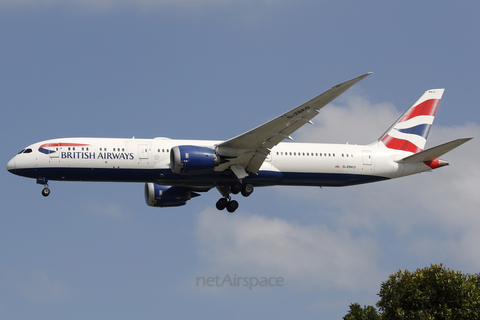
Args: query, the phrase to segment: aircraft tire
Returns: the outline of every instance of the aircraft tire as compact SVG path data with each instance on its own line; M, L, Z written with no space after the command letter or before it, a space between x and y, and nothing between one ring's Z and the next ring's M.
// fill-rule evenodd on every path
M233 200L229 202L228 201L227 210L230 214L231 213L235 212L236 210L239 206L238 202L234 200Z
M236 182L238 183L233 184L230 189L232 190L230 190L232 194L238 194L243 188L242 184L240 182Z
M48 188L44 188L42 191L42 195L45 197L47 197L50 193L50 189Z
M216 208L221 211L222 210L224 210L226 208L228 204L228 200L225 198L221 198L217 201L216 205Z
M249 196L253 193L254 189L254 187L250 184L246 184L242 189L242 191L241 192L244 197L248 197Z

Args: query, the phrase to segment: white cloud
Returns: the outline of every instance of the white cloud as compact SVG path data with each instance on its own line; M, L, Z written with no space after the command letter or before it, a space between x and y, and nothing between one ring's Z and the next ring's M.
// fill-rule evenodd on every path
M378 286L387 276L381 269L380 256L413 261L414 266L421 259L433 262L449 262L464 267L466 272L473 272L480 267L480 252L475 248L480 239L478 231L480 224L478 186L480 179L480 172L477 167L480 154L480 139L475 139L441 157L451 162L451 166L418 175L372 184L342 188L306 188L290 187L276 188L280 193L295 200L302 199L302 205L316 207L321 215L328 215L333 221L331 226L315 224L307 226L280 219L270 219L265 216L241 214L230 216L209 208L200 214L196 232L201 245L201 256L211 265L211 270L218 273L241 272L256 275L283 276L302 288L327 289L348 290L367 289L378 290ZM373 142L402 114L390 103L373 104L364 98L351 95L346 97L344 106L329 105L315 120L315 127L308 126L295 135L296 141L344 143L348 141L360 144ZM471 123L464 126L450 127L433 126L427 148L461 137L479 137L480 126ZM380 252L381 247L395 248L395 252ZM381 233L386 229L396 231L395 235ZM391 243L392 239L400 239L401 243Z
M468 122L466 125L447 127L433 126L427 144L427 148L459 138L478 137L441 157L450 162L451 166L438 169L431 172L373 184L353 187L306 191L293 188L279 190L287 196L302 197L322 206L339 209L332 216L340 227L351 229L378 230L387 224L397 229L400 236L410 236L406 249L411 254L420 257L428 257L432 259L453 257L465 266L480 267L480 252L474 248L479 241L480 216L478 210L480 203L478 188L480 181L480 172L477 167L480 156L480 125ZM296 141L334 142L343 143L347 141L360 144L374 142L401 114L390 104L372 104L363 98L350 95L346 97L344 106L330 105L315 119L317 123L315 127L307 127L297 134ZM430 230L428 234L414 234L419 227Z
M333 143L367 144L373 142L381 136L388 128L400 115L392 103L385 103L373 104L363 97L349 94L346 94L343 99L347 104L342 106L340 103L331 104L321 110L319 115L313 119L314 127L309 126L295 134L295 141L302 142Z
M371 285L377 286L381 278L378 278L380 273L376 265L378 249L373 240L367 236L353 237L348 230L331 231L326 225L314 225L306 226L293 223L280 219L271 219L258 215L238 214L231 216L213 209L208 209L199 214L196 232L201 246L200 252L203 259L211 265L209 272L216 272L220 276L226 273L236 273L245 276L264 276L283 277L290 288L323 290L336 289L349 291L369 288Z

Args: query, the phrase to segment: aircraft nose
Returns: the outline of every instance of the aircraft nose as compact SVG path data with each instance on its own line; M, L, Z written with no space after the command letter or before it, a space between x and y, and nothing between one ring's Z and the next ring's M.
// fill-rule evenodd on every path
M15 163L15 158L13 158L7 163L6 168L7 170L12 173L15 173L16 166Z

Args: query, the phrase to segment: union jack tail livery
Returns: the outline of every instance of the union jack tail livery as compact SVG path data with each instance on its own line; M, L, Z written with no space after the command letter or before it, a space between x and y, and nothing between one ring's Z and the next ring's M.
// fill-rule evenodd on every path
M388 148L416 153L423 151L431 127L439 104L444 91L444 89L433 89L427 91L400 117L387 131L379 140Z

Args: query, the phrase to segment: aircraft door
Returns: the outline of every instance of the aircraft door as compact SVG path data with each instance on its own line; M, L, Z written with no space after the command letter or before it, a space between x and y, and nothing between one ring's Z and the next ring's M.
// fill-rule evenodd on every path
M140 144L139 146L138 144L138 149L139 159L148 159L149 157L148 145L146 144Z
M57 142L56 144L52 145L49 152L50 158L59 158L60 150L59 144Z
M365 151L362 151L363 160L363 164L366 165L372 165L372 160L371 151L367 150L363 150Z

